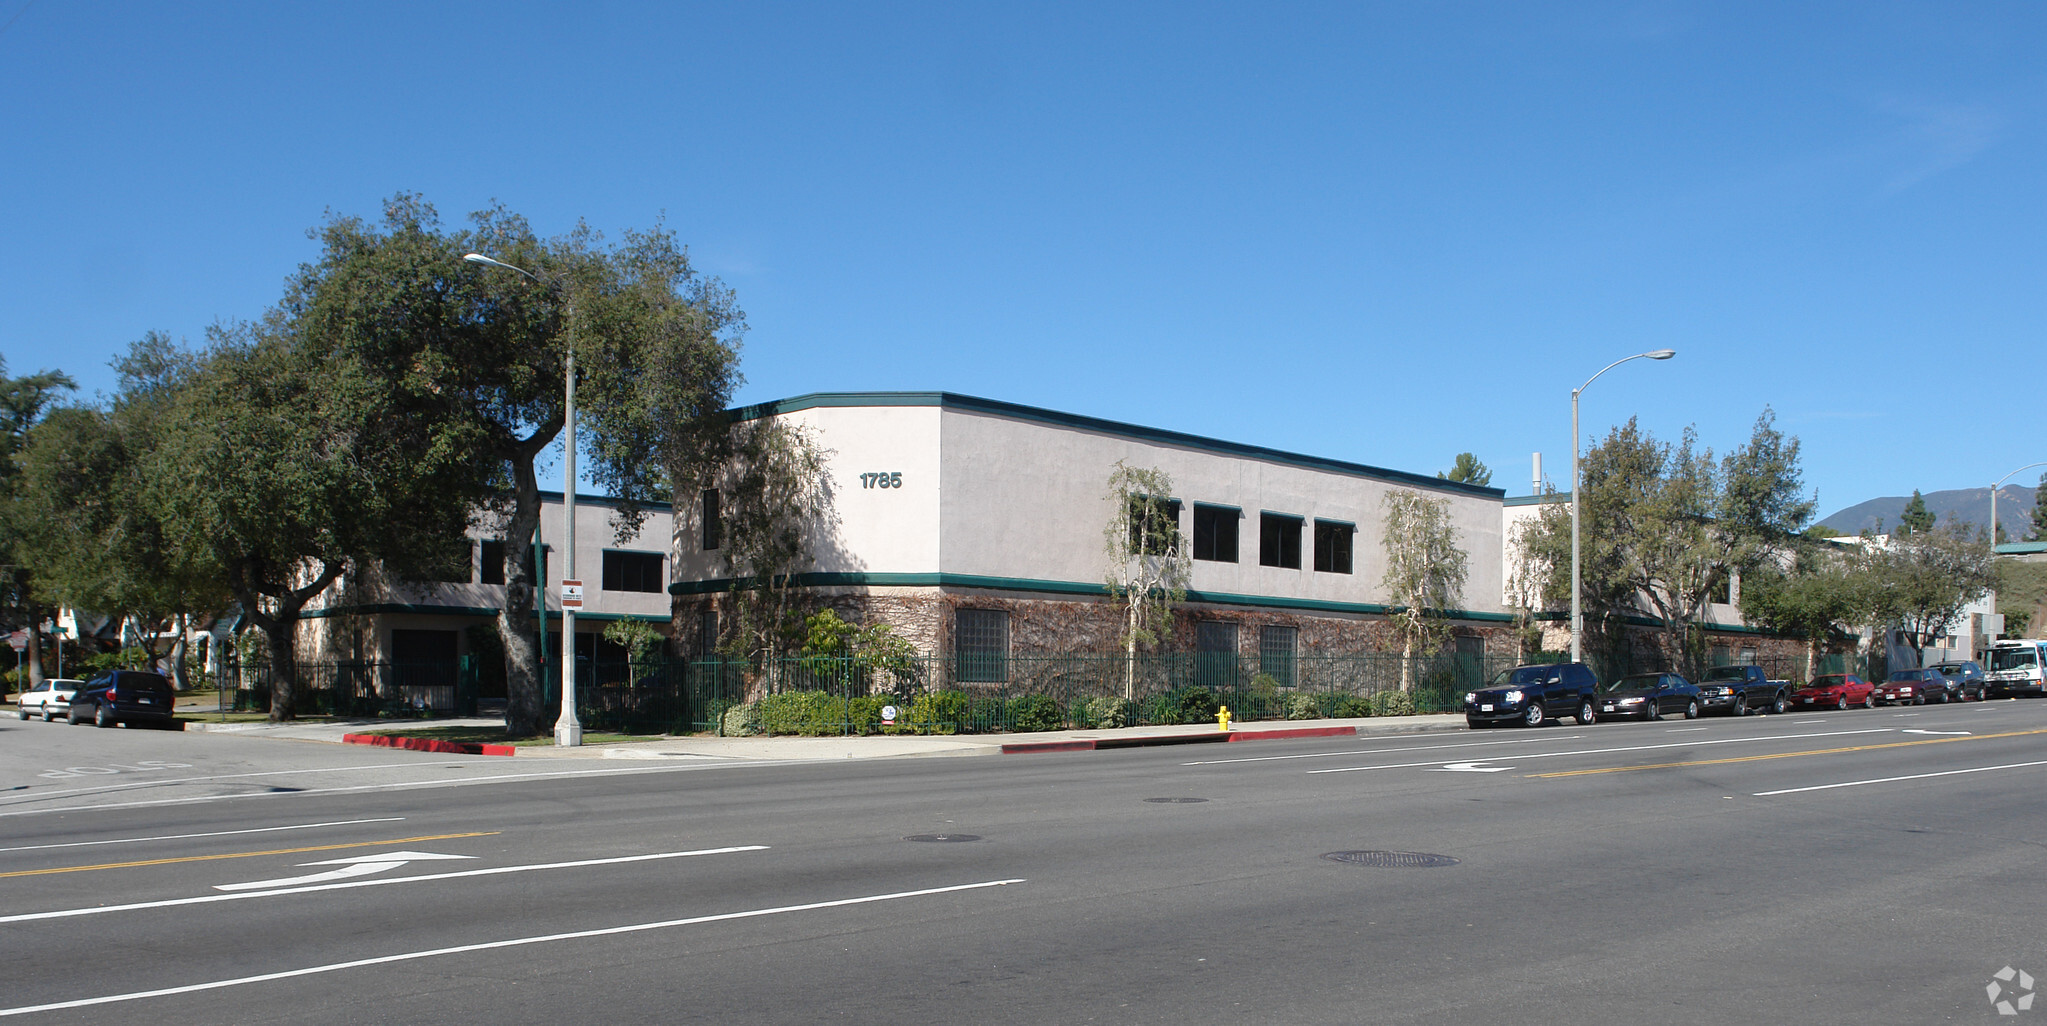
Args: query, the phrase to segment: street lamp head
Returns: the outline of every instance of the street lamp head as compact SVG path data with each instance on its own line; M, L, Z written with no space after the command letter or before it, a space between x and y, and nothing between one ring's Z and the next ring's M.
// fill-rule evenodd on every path
M1676 355L1676 351L1672 349L1660 349L1643 354L1649 358L1659 360L1668 360Z

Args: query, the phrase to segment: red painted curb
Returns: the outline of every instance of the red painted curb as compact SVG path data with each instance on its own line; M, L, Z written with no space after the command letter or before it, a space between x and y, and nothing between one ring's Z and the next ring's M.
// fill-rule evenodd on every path
M386 735L356 734L345 734L342 739L344 743L446 754L462 754L496 756L513 756L516 752L515 746L491 744L451 742L433 739L414 738Z
M1266 730L1249 730L1231 733L1228 740L1235 742L1257 740L1338 736L1357 736L1357 727L1315 727L1313 728L1285 728Z
M1004 744L999 747L1002 754L1024 754L1045 752L1082 751L1095 750L1096 742L1092 740L1071 740L1067 741L1032 742Z
M1140 735L1057 741L1005 743L999 748L1002 754L1030 754L1034 753L1101 750L1119 748L1340 736L1357 736L1356 727L1305 727L1231 731L1227 733L1219 731L1168 735Z

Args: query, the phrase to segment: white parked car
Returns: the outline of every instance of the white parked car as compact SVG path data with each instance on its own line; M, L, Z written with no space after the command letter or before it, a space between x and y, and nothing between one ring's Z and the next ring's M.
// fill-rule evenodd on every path
M18 704L18 717L23 720L29 719L33 713L39 711L44 722L50 722L57 714L68 714L69 705L74 693L83 684L78 679L48 679L19 695Z

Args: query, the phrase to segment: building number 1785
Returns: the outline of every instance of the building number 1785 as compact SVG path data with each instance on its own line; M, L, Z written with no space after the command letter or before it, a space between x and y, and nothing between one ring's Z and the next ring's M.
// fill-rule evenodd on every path
M902 488L902 472L881 472L879 473L861 473L860 477L863 488Z

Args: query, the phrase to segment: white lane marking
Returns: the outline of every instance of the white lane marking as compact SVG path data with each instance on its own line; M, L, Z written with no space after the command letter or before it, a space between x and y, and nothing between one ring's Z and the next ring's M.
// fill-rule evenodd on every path
M536 772L425 781L408 781L286 791L272 791L39 808L0 813L0 818L54 814L91 812L218 802L360 793L373 791L447 788L530 780L636 774L695 772L738 767L759 768L800 764L798 760L764 760L731 763L639 766L610 769Z
M1452 763L1438 767L1433 771L1446 772L1465 772L1494 773L1511 769L1514 767L1489 766L1479 762L1464 762L1462 763Z
M1823 723L1828 721L1822 720L1807 720L1805 721L1793 721L1793 725L1806 725Z
M1764 797L1882 783L2002 770L2047 766L2047 760L2022 763L2011 764L1862 780L1754 793L1754 796Z
M1343 756L1371 755L1413 751L1423 751L1531 743L1537 742L1582 739L1583 735L1567 735L1555 737L1538 737L1482 742L1469 742L1384 749L1351 750L1258 757L1247 757L1228 760L1208 760L1183 763L1184 766L1221 765Z
M356 877L387 871L414 861L475 859L475 856L442 854L416 851L396 851L299 864L304 868L323 866L339 866L333 870L291 878L220 885L215 885L215 889L226 892L282 888Z
M1863 730L1763 736L1754 738L1735 738L1562 752L1516 754L1518 758L1531 759L1618 753L1711 745L1852 735L1895 731L1891 728L1874 728ZM1305 771L1310 775L1385 769L1443 765L1451 760L1421 763L1331 768Z
M108 906L97 906L0 916L0 924L58 919L101 914L340 890L462 878L504 875L534 871L628 864L695 856L769 850L766 845L745 845L687 851L650 854L521 866L497 867L424 875L331 883L285 889L210 895Z
M1916 713L1899 713L1893 714L1893 718L1905 718L1917 716L1921 714L1914 712Z
M401 953L257 975L153 990L1 1009L0 1017L12 1016L179 995L449 955L642 932L680 927L842 907L1025 883L1025 879L1015 878L709 915L615 927L541 935Z
M350 820L186 834L73 842L0 848L0 853L91 846L203 838L378 823L403 821L405 817L385 817L381 818Z
M1665 732L1692 732L1709 730L1705 727L1691 727L1689 728L1669 728Z
M1956 735L1967 736L1973 733L1967 730L1951 731L1939 731L1916 728L1907 728L1900 731L1902 733L1928 735L1947 735L1952 736Z

